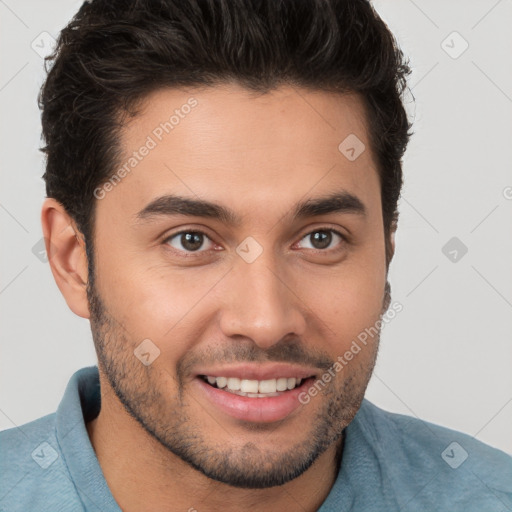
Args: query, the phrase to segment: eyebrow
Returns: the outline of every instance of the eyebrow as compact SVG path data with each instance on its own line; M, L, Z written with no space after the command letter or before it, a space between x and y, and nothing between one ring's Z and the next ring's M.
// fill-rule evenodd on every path
M154 199L136 214L137 222L148 221L155 218L179 215L202 217L218 220L228 225L239 226L243 219L232 210L222 205L207 201L172 194L168 194ZM342 191L316 198L312 198L299 202L295 207L292 214L293 219L301 219L333 213L355 214L364 216L368 213L364 203L356 196L346 191Z

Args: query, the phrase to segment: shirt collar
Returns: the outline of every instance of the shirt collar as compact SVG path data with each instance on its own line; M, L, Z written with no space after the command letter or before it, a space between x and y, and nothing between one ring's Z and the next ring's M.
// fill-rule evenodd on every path
M56 436L65 462L78 493L87 510L102 510L121 512L107 484L87 432L86 423L96 417L100 411L101 401L98 366L93 366L80 369L74 373L69 382L56 413Z

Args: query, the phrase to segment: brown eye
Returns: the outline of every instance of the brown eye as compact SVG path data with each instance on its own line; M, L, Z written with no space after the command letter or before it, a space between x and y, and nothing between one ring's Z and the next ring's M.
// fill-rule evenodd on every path
M323 249L327 248L330 244L332 239L332 234L326 231L318 231L310 235L312 243L317 249Z
M172 246L176 250L184 252L204 252L199 250L204 246L205 239L209 239L206 234L199 231L181 231L183 232L176 233L166 239L165 242Z
M336 238L342 241L346 239L340 233L335 230L331 229L322 229L313 231L306 235L302 240L309 240L312 247L305 247L317 250L323 250L332 248L331 245Z

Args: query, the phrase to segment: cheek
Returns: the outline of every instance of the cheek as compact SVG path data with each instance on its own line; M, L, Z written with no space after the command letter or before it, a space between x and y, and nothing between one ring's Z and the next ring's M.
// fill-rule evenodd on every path
M329 344L335 352L339 353L363 332L374 325L380 318L384 296L386 276L384 268L375 263L367 265L348 265L331 274L320 279L316 275L316 279L310 278L304 284L302 297L307 297L306 302L321 322L316 324L326 326L323 331L324 339L329 340Z
M197 316L202 309L202 304L206 304L208 294L214 287L219 278L216 272L196 269L181 270L172 270L166 265L161 263L153 264L140 255L125 258L122 267L114 264L115 254L109 253L110 262L102 267L100 292L110 315L123 325L126 336L131 342L134 348L144 340L149 339L161 350L162 360L175 360L191 348L190 341L200 339L194 330L200 327L201 323Z

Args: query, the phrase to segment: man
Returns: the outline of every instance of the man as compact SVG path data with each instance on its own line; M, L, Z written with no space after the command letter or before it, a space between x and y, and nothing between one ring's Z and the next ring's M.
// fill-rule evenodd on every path
M384 23L365 0L300 1L96 0L85 4L62 33L40 99L45 142L47 198L42 209L42 224L52 273L71 311L90 320L99 366L82 369L72 376L57 412L1 434L3 456L0 510L203 511L255 511L512 510L512 458L463 434L415 419L384 412L363 398L378 352L380 327L400 305L392 304L387 274L392 257L402 176L401 161L411 130L401 100L409 68Z

